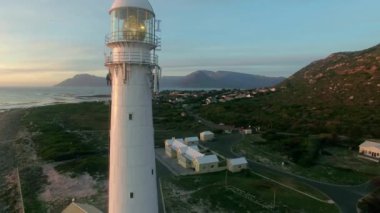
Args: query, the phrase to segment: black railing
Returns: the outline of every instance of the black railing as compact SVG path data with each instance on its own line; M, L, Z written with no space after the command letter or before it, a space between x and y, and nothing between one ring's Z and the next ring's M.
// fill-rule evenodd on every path
M133 53L135 52L130 53L126 53L122 52L123 53L114 53L109 56L106 56L105 60L105 64L107 65L112 64L119 64L123 63L132 64L140 64L156 66L158 63L158 56L154 54L148 53Z
M161 45L161 41L159 37L158 37L153 34L139 31L118 31L110 34L106 36L106 43L109 44L120 42L136 42L148 44L153 46L158 47Z

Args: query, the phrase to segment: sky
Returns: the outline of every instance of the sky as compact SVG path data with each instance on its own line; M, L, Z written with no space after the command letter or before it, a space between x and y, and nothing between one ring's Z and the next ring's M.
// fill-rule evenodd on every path
M380 43L380 0L224 0L150 0L157 18L161 20L162 51L158 52L164 75L185 75L197 70L220 70L241 72L269 76L289 76L313 61L326 57L333 52L350 51L365 49ZM20 0L16 1L0 0L0 86L50 86L77 74L87 73L105 77L107 70L104 66L104 53L108 51L105 47L105 35L109 33L110 25L108 10L113 0Z

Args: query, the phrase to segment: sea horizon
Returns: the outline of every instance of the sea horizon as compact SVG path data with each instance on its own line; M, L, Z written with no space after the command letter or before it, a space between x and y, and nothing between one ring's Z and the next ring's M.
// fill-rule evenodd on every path
M104 87L67 87L45 86L0 86L0 112L1 112L13 109L20 109L44 106L57 104L86 102L99 101L105 101L110 99L111 92L111 88L106 86ZM216 90L220 90L223 88L164 88L159 91L199 91L203 90L207 91Z

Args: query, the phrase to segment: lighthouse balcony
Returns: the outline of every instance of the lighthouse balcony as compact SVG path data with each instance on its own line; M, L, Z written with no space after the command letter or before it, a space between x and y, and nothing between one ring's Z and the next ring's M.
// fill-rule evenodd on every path
M152 48L156 48L161 46L161 39L157 36L153 34L137 31L116 31L106 36L105 43L109 46L117 45L121 43L139 43L146 44L152 47Z
M105 58L105 64L106 66L122 64L124 63L129 64L145 65L156 66L158 65L158 56L154 54L150 53L146 54L147 53L128 53L122 52L124 53L113 53Z

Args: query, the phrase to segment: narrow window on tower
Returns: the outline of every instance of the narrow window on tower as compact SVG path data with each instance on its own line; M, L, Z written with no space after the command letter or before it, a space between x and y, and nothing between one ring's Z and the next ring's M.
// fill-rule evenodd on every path
M130 194L130 195L131 200L134 196L134 193L132 191Z
M152 175L154 175L154 170L152 169L151 173L152 171Z
M129 113L129 120L133 120L133 114L131 113Z

